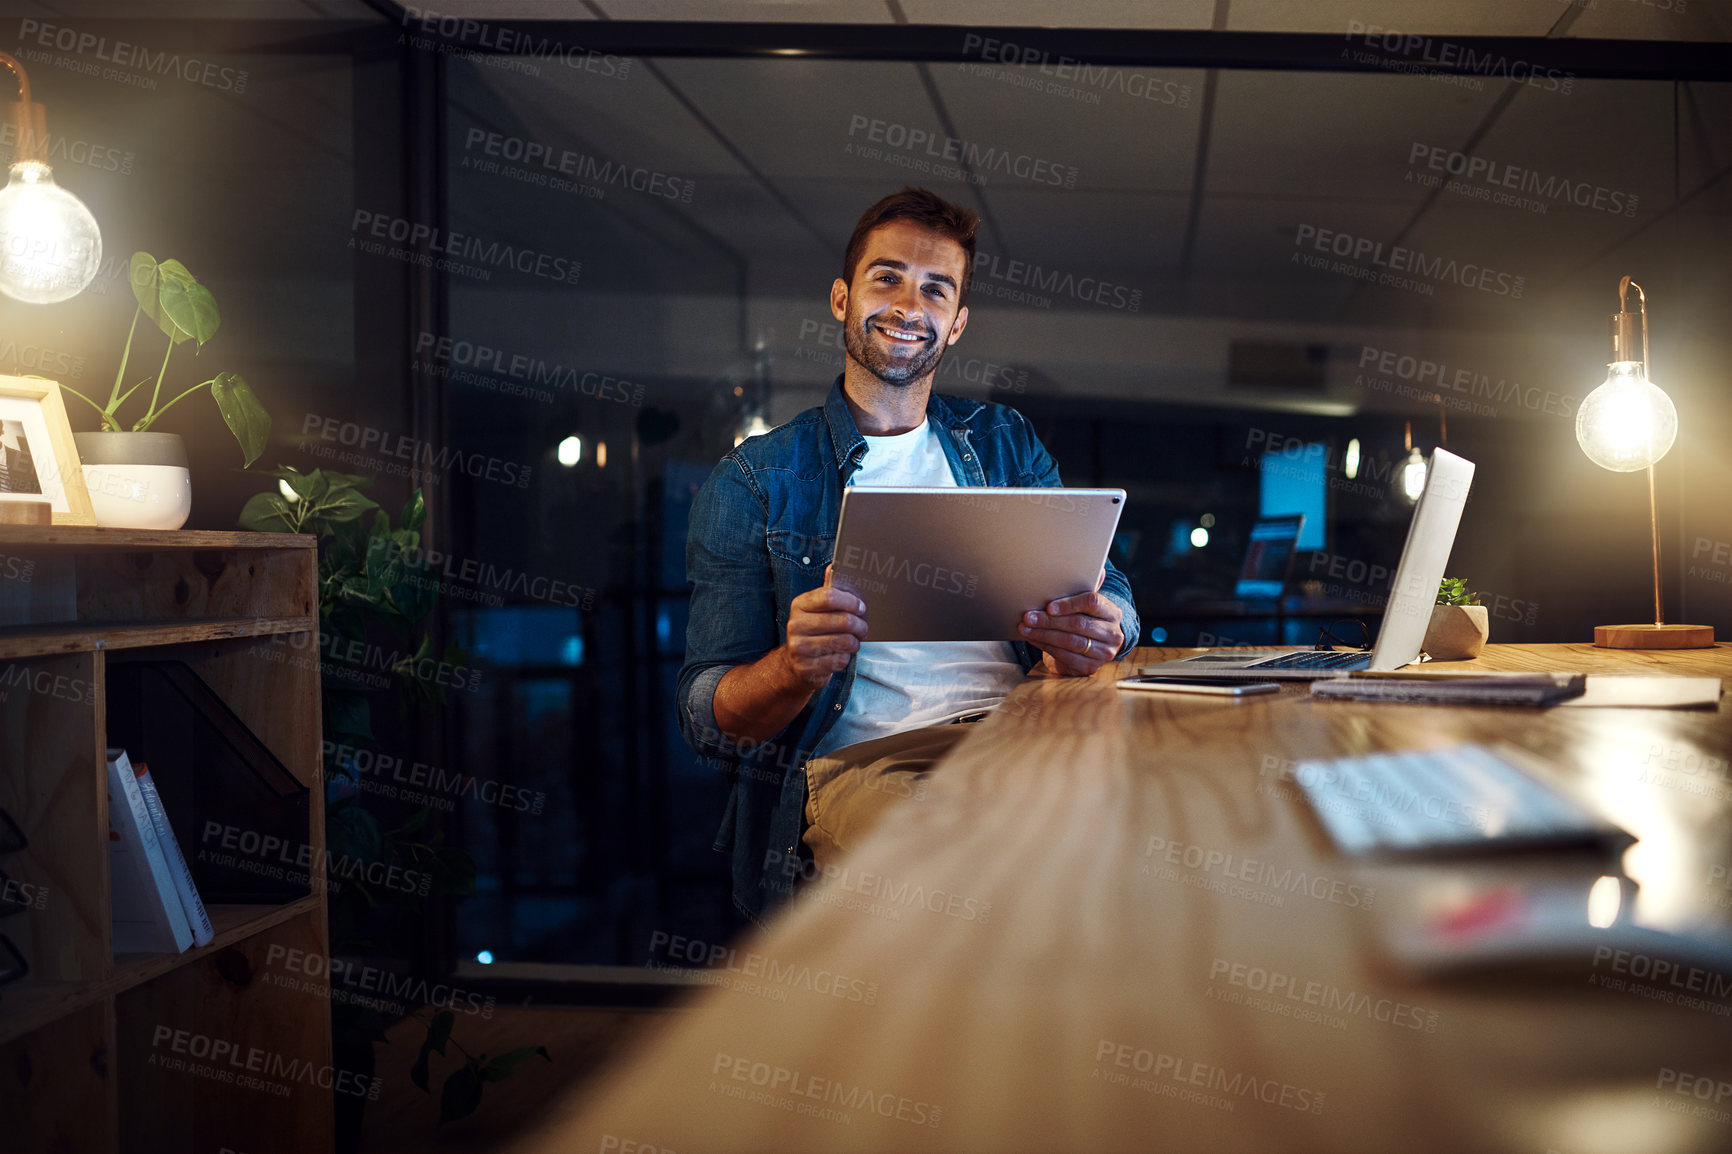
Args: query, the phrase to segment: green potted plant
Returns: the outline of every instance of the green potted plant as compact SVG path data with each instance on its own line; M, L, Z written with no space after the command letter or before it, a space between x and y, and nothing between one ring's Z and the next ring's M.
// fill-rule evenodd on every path
M1469 591L1464 580L1444 578L1441 584L1421 648L1434 660L1446 661L1467 660L1477 656L1488 639L1489 631L1488 612L1477 593Z
M137 305L108 401L102 405L67 385L61 387L97 410L101 417L100 430L73 434L98 524L110 527L175 529L184 524L190 512L191 490L185 447L180 435L152 429L159 418L186 397L207 389L240 445L247 466L261 455L268 441L271 419L240 374L222 371L163 400L163 386L174 350L188 340L196 341L195 355L216 332L221 319L213 295L177 260L158 261L140 251L130 259L130 281ZM148 375L122 391L140 318L148 318L167 337L167 347L149 395L148 409L128 426L119 415L119 409L152 379Z
M433 668L463 665L468 655L454 644L435 651L427 620L439 594L420 546L427 509L420 489L415 490L396 523L364 492L372 478L315 469L307 474L287 466L264 473L279 487L252 495L239 516L239 525L248 531L306 533L319 538L319 611L321 635L353 641L389 638L399 657L393 664L402 712L444 707L447 692ZM340 645L321 658L321 707L325 741L326 831L331 851L355 860L380 861L431 874L430 892L454 899L475 894L476 863L468 853L426 830L431 809L425 805L401 824L380 817L365 793L353 750L376 741L373 708L377 694L342 656L351 647ZM493 1054L472 1052L460 1038L456 1015L449 1009L421 1007L409 1016L426 1032L410 1080L423 1091L434 1094L432 1055L437 1054L448 1068L439 1090L439 1125L466 1117L480 1106L485 1085L504 1080L531 1057L552 1061L544 1046L528 1045ZM330 952L334 957L395 950L401 943L388 943L393 910L419 919L423 897L361 879L330 893ZM370 1077L375 1067L374 1044L388 1040L379 1011L349 1002L332 1002L333 1051L337 1066ZM357 1149L364 1098L337 1095L337 1151Z

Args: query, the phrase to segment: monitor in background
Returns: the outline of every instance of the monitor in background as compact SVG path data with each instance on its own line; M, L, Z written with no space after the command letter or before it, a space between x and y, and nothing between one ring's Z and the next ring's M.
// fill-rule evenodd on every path
M1301 515L1261 519L1253 526L1239 577L1235 587L1235 596L1242 598L1278 599L1285 592L1298 542L1301 537L1306 518Z
M1263 454L1260 465L1259 494L1259 517L1268 518L1303 514L1306 522L1296 548L1302 551L1322 550L1325 546L1327 476L1328 455L1324 443L1310 443Z

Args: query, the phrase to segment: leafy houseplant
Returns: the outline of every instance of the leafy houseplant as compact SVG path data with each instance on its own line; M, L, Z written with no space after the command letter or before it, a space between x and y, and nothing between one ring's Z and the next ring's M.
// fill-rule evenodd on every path
M245 465L257 460L268 441L271 420L241 375L227 371L185 389L163 403L162 389L175 348L191 339L199 351L218 329L220 318L213 295L177 260L158 262L146 252L132 255L130 279L137 306L107 403L101 404L68 385L61 387L94 408L102 418L99 431L73 435L99 525L114 527L175 529L183 525L191 509L191 487L185 447L178 435L151 431L158 419L183 399L207 388L241 447ZM122 391L141 316L150 320L168 339L145 412L127 427L118 411L151 379L148 375Z
M1443 578L1421 648L1434 660L1468 660L1478 655L1489 637L1489 620L1487 611L1478 594L1468 590L1464 579Z
M130 260L130 279L137 306L107 404L101 405L69 386L62 386L94 408L102 417L101 432L145 432L179 400L208 387L224 420L241 446L245 465L251 465L265 449L270 429L270 418L239 373L219 372L211 379L189 387L159 407L163 384L174 349L189 339L196 341L195 355L215 335L221 320L214 297L179 261L171 259L159 263L147 253L137 251ZM148 317L169 339L155 382L147 411L127 428L117 412L150 379L147 375L122 393L140 317Z
M1467 589L1465 579L1443 578L1436 600L1437 605L1448 605L1465 606L1481 604L1480 595Z
M370 633L390 632L401 644L391 664L406 709L443 706L446 689L437 667L461 665L467 654L453 645L436 658L424 621L436 602L437 589L418 546L427 508L417 488L393 527L391 517L363 492L372 478L318 470L306 474L288 466L268 472L283 488L253 495L241 511L239 525L253 531L312 533L320 539L319 604L321 639L365 641ZM356 744L374 740L371 695L362 669L339 657L367 646L321 646L321 698L325 739L326 827L330 852L420 870L432 877L429 892L461 897L474 894L475 864L469 854L424 833L430 810L425 805L400 825L388 828L364 802L362 775L355 761ZM452 1035L456 1017L448 1008L411 1014L428 1031L410 1077L429 1094L429 1054L445 1055L448 1042L462 1052L465 1063L446 1077L440 1092L440 1124L465 1117L478 1107L485 1084L507 1078L523 1060L536 1055L552 1061L544 1046L521 1047L493 1057L471 1053ZM359 879L330 894L331 952L351 954L388 948L379 933L385 910L395 906L407 918L418 912L420 896ZM386 1040L383 1019L372 1007L333 1000L333 1051L357 1073L372 1073L374 1043ZM349 1128L340 1147L358 1140L361 1099L338 1095L339 1122Z

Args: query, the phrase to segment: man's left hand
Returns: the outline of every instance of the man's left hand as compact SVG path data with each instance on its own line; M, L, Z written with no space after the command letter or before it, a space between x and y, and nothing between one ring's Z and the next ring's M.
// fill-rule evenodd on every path
M1120 607L1098 591L1055 600L1047 605L1044 612L1032 611L1025 613L1019 625L1020 636L1045 652L1047 666L1055 673L1067 676L1089 676L1112 660L1125 640L1120 624L1123 615Z

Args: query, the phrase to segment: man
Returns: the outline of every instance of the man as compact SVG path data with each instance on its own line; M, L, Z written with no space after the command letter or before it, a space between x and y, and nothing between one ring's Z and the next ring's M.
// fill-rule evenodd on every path
M694 500L688 539L688 577L693 586L686 652L678 683L679 721L688 743L732 776L733 788L716 849L732 853L734 901L754 921L790 891L807 853L822 867L853 846L894 798L916 792L910 784L966 732L965 724L998 703L1037 663L1054 675L1087 676L1130 649L1139 631L1127 581L1109 563L1097 591L1062 598L1019 622L1020 643L882 644L869 641L869 603L828 580L842 492L848 484L1040 487L1060 486L1058 469L1022 416L1006 406L932 394L932 381L944 351L965 332L977 217L924 189L906 188L868 208L853 231L829 302L843 328L846 363L825 404L739 445L720 462Z

